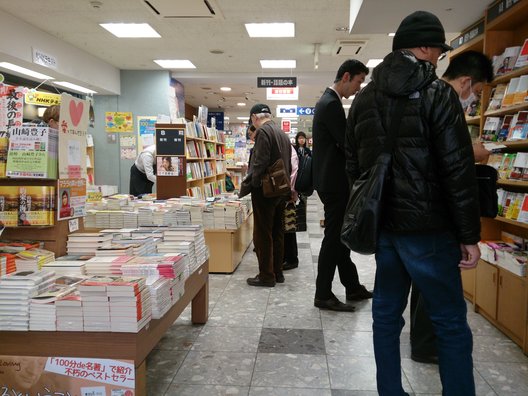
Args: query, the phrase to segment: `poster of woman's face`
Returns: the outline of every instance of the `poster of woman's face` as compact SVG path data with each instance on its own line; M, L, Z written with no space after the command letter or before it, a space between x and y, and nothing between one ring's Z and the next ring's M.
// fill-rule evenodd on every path
M157 176L183 176L183 158L178 157L174 156L157 156L156 162L157 170Z

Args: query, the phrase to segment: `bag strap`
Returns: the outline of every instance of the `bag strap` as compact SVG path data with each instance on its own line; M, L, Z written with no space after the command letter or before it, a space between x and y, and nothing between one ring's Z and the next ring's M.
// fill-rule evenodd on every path
M399 129L403 115L404 110L407 103L407 98L403 97L398 97L396 101L396 105L393 112L393 116L388 134L384 144L383 152L386 153L392 154L394 147L396 139L399 133Z

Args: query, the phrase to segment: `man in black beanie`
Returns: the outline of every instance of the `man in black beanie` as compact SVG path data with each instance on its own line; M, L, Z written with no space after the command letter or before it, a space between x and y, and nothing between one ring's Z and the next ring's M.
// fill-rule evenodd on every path
M379 395L406 395L401 383L400 334L405 323L402 315L407 303L411 280L421 291L437 336L440 373L444 395L475 395L472 355L472 335L467 322L467 310L463 295L460 268L475 268L481 254L476 243L480 240L479 205L472 146L457 93L447 82L438 79L435 73L438 59L451 49L445 42L444 28L438 18L429 12L418 11L404 18L397 30L393 43L393 51L374 69L371 82L356 96L348 116L346 139L347 174L351 185L364 172L371 168L382 151L387 149L385 142L389 133L395 135L392 150L391 177L387 180L376 252L376 274L373 301L373 333Z

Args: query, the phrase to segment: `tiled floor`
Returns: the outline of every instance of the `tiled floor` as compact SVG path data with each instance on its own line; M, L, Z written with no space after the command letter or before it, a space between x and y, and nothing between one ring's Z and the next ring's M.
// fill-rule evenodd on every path
M210 275L210 316L207 325L195 326L190 323L190 311L186 309L148 358L148 395L211 396L217 395L282 396L361 396L376 395L375 368L372 340L370 301L356 304L356 313L321 311L313 306L317 260L323 230L319 225L322 209L320 201L313 196L308 203L308 231L297 234L300 264L299 268L285 272L286 282L273 288L257 288L246 285L246 278L258 273L256 258L250 247L233 275ZM506 395L517 396L528 394L528 359L517 346L470 307L469 320L474 336L475 377L478 396ZM401 336L403 381L405 390L414 395L441 395L441 389L437 366L416 363L410 360L408 325ZM371 290L374 280L374 257L353 255L353 260L357 265L361 280ZM334 293L344 300L344 290L335 274Z

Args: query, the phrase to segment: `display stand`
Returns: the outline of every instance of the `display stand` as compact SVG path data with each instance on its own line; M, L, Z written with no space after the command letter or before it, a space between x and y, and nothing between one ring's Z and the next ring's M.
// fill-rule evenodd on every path
M252 241L253 225L253 215L251 213L243 224L237 230L217 229L209 229L204 231L205 240L210 252L210 265L209 270L213 273L233 273L240 263L244 254Z
M3 355L26 356L99 358L133 360L135 365L135 391L136 396L146 396L146 359L151 350L155 347L167 330L174 322L191 301L192 303L192 322L196 324L205 324L208 318L208 275L209 263L207 261L186 280L184 296L160 319L152 321L138 333L92 332L69 332L13 331L0 331L0 349Z

